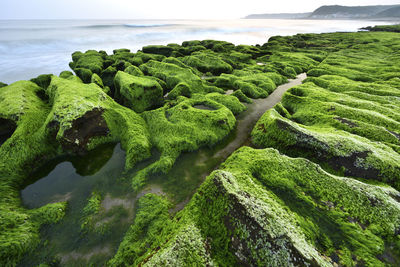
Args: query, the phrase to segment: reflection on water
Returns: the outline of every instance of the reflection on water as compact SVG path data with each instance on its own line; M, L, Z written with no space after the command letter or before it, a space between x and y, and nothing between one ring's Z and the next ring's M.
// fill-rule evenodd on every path
M21 261L21 266L32 266L39 264L52 257L57 256L63 265L85 266L89 260L91 264L101 265L114 255L125 232L133 221L136 201L145 194L150 193L166 195L176 206L169 212L174 213L183 208L209 173L217 167L234 151L242 145L248 145L252 128L263 113L280 101L284 92L293 86L298 85L306 78L306 74L301 74L295 79L286 84L279 86L268 98L253 100L253 104L247 104L248 109L237 117L236 129L216 146L203 148L197 151L184 153L178 158L171 171L164 175L154 175L149 179L149 183L142 191L135 195L131 189L131 181L125 178L123 173L125 158L125 154L120 145L116 146L112 144L101 146L85 155L81 156L59 158L42 168L31 176L27 186L21 192L21 197L25 206L29 208L36 208L51 202L68 201L68 209L65 217L59 224L47 226L42 229L42 236L45 241L33 255L28 255ZM102 234L90 233L83 233L81 227L82 211L93 190L102 194L101 211L105 216L99 217L95 224L96 228L107 229ZM126 177L131 177L134 173L159 159L160 154L153 149L151 158L138 164ZM199 104L197 108L210 108Z
M61 201L68 199L73 195L83 195L88 196L93 188L100 182L104 182L111 177L117 178L122 172L124 167L125 153L119 145L112 144L108 144L99 147L82 156L76 156L62 157L54 160L44 166L30 176L27 182L28 185L21 191L21 197L25 206L29 208L37 208L46 204Z
M119 145L109 144L99 147L82 156L75 156L61 157L47 164L31 175L27 186L21 192L21 197L24 205L29 208L37 208L49 203L64 201L68 201L68 207L65 217L57 224L42 227L41 232L42 241L46 239L32 255L26 255L19 266L35 266L41 263L46 262L56 256L59 262L67 265L82 266L86 265L83 260L89 259L93 256L101 262L112 256L120 241L133 219L133 201L131 206L111 198L115 196L129 196L129 182L119 180L123 173L125 160L125 153ZM108 226L106 235L100 235L82 232L81 226L82 212L93 190L102 194L109 203L107 208L118 207L124 210L124 215L131 219L118 224ZM109 219L105 216L103 224L112 219L115 214L110 214ZM128 202L129 197L124 200ZM105 208L105 213L109 212Z

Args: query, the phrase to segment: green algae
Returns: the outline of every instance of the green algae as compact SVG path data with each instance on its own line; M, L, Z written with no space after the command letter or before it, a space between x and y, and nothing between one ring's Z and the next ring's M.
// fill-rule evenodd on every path
M2 224L5 228L1 232L3 243L1 261L13 265L27 251L35 247L39 242L38 228L43 224L54 223L60 220L66 206L65 202L50 204L37 209L27 210L20 206L19 188L28 173L37 168L39 159L43 163L63 153L74 153L82 148L90 149L102 143L118 140L125 144L125 148L132 155L127 157L127 167L133 165L149 153L148 134L142 119L132 111L115 103L112 99L105 95L101 89L95 85L85 85L79 82L67 80L53 76L50 85L46 91L48 101L41 100L40 96L43 89L31 82L22 81L3 88L1 92L1 117L15 122L17 127L11 137L5 141L0 148L1 162L0 161L2 182L0 186L1 190L2 214ZM86 130L82 131L90 136L75 135L70 130L76 126L75 122L94 110L106 109L107 103L110 110L103 111L105 119L95 112L94 121L106 121L110 131L110 135L93 138L85 123L78 123L77 127L81 132L83 126ZM135 115L138 122L133 121ZM142 132L142 140L138 139ZM83 122L87 122L84 118Z
M398 69L398 62L389 56L393 53L392 45L398 38L394 35L380 34L381 40L373 39L370 33L359 33L358 43L362 42L365 47L360 44L358 48L346 47L331 53L318 65L308 71L309 77L303 85L291 89L284 95L281 106L276 106L274 110L268 111L259 121L252 133L253 141L257 146L278 148L288 154L310 158L317 162L328 165L335 170L351 176L382 181L399 189L399 142L398 133L400 129L399 118L398 88L384 82L386 78L382 73ZM327 33L328 41L334 44L343 40L340 36L333 36ZM376 46L371 47L372 41Z
M89 70L93 73L100 74L103 69L104 69L105 61L107 55L104 51L100 52L98 52L94 50L89 50L84 53L80 52L76 52L72 54L72 58L73 60L70 64L71 69L72 69L76 72L77 69L85 69ZM86 79L81 79L84 80Z
M271 266L312 265L377 266L398 264L399 239L398 192L387 185L399 188L399 89L398 36L390 33L364 33L301 34L285 37L273 37L263 46L236 46L227 42L210 40L192 41L164 46L148 46L134 54L127 49L114 50L112 55L92 50L74 53L70 65L76 74L62 72L60 76L42 75L29 82L19 82L0 89L0 119L14 124L0 148L0 174L2 178L0 196L2 253L0 263L14 265L28 251L40 244L39 226L58 222L62 225L70 219L63 219L67 203L61 202L31 209L21 207L18 191L27 178L27 171L61 155L81 154L111 142L119 142L126 152L125 167L121 182L137 192L149 183L158 182L168 189L168 198L150 194L139 198L135 219L123 207L106 210L101 205L110 197L103 192L93 191L78 211L80 233L90 237L91 244L113 234L115 225L133 223L115 256L107 263L112 266L137 265L264 265ZM234 153L219 170L212 173L184 209L176 214L170 210L177 201L191 194L196 186L185 180L180 183L191 188L179 191L176 186L183 177L169 177L182 173L172 171L178 158L188 156L182 153L216 145L230 136L235 127L236 117L247 108L241 102L251 103L251 98L264 98L273 92L277 86L303 72L308 72L309 77L306 83L287 91L282 102L262 117L252 132L253 142L259 147L273 147L288 155L305 157L319 163L324 169L307 160L289 158L272 149L259 150L243 148ZM103 265L111 255L94 257L85 264ZM139 162L150 157L150 148L160 151L147 162L132 170ZM327 174L325 170L353 177L359 180Z
M391 32L400 32L400 25L398 24L394 24L396 25L382 25L370 26L363 28L362 29L370 31L374 31Z
M236 120L233 113L244 111L245 107L236 97L219 95L213 93L205 95L193 95L192 98L179 97L175 102L171 102L163 107L155 110L144 112L143 115L151 134L150 138L151 142L161 153L160 160L137 173L132 179L133 187L135 191L139 190L145 183L148 176L157 173L165 173L169 172L180 153L184 151L194 151L198 149L202 146L212 146L229 134L235 126ZM215 110L204 110L193 107L200 104L207 105Z
M219 75L222 73L231 73L233 70L232 66L222 60L217 54L209 52L208 53L202 52L196 52L189 56L182 58L182 62L189 66L193 67L200 71L204 73L209 72L215 75Z
M143 53L156 54L162 55L167 57L171 56L171 53L175 50L170 46L154 45L150 45L148 46L144 46L142 49Z
M34 266L44 262L49 264L54 261L62 265L86 266L92 264L96 265L106 261L113 254L112 249L117 247L124 233L129 227L133 212L134 201L129 195L129 182L122 180L120 176L123 171L125 154L119 145L107 144L96 148L85 155L79 156L64 156L56 159L54 163L50 163L30 177L30 184L20 193L25 207L33 208L40 207L46 203L63 200L68 201L68 208L63 219L56 224L44 226L40 229L41 241L36 250L31 251L23 257L20 266ZM48 173L45 178L41 179L43 172Z
M398 203L392 198L392 194L398 194L396 190L361 183L355 180L331 175L324 171L317 165L307 160L291 158L281 155L274 149L255 150L246 146L237 151L221 166L221 170L214 171L202 185L187 206L171 220L166 218L163 231L158 230L158 246L153 244L146 253L147 257L132 256L131 263L153 266L160 264L178 263L185 259L195 265L228 265L247 264L275 266L290 265L309 265L330 266L334 264L352 265L358 263L376 266L395 263L386 261L378 256L385 253L385 243L396 244L395 232L400 222ZM392 254L397 250L393 248Z
M160 106L163 101L163 90L161 86L155 80L144 77L140 77L134 76L124 72L119 71L116 75L114 80L116 89L115 94L115 98L120 100L123 104L125 106L129 107L135 111L139 113L144 111L155 107Z
M54 223L60 220L65 212L66 202L46 205L38 209L28 210L21 207L19 196L19 186L22 182L26 168L36 160L45 155L54 155L54 149L41 134L41 125L46 118L49 109L42 99L37 95L42 89L32 82L25 81L21 81L3 88L0 92L1 98L0 113L2 118L6 118L15 121L17 127L12 135L0 148L0 176L2 177L0 185L0 219L0 230L1 250L0 261L6 265L15 265L25 252L35 247L40 241L38 231L41 225L49 223Z
M181 95L190 96L195 93L201 93L218 92L222 93L223 90L214 86L208 85L198 76L192 71L190 69L184 68L174 64L162 62L152 60L147 63L140 66L140 69L147 75L151 75L164 81L166 84L168 91L168 98L173 99Z
M94 226L93 222L94 220L94 215L96 215L100 210L101 206L102 196L97 192L93 191L86 205L83 209L83 216L82 221L81 228L87 231L90 231Z
M141 117L134 112L116 103L95 84L91 84L87 85L55 77L53 77L52 82L47 92L50 98L52 105L52 109L49 115L46 123L50 132L53 130L57 140L68 150L79 150L83 147L89 149L103 143L121 141L122 146L127 152L126 166L129 168L150 154L150 145L148 142L148 133L145 124ZM75 124L78 118L84 117L88 113L87 123L84 122ZM76 127L78 131L82 131L87 134L83 136L73 131ZM66 105L73 108L66 109ZM64 132L68 131L67 136Z

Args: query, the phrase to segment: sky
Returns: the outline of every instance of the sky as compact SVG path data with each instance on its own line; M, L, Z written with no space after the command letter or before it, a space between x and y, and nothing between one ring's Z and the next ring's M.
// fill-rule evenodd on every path
M130 0L0 0L0 19L234 19L243 17L249 14L270 13L290 13L307 12L312 11L322 5L331 5L335 4L352 6L361 5L375 5L400 4L400 0L285 0L271 1L265 0L247 0L243 1L227 0L198 0L194 1L184 0L142 0L138 1Z

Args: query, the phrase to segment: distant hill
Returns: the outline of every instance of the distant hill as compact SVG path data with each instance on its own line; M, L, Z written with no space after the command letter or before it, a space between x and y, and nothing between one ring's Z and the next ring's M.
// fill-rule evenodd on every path
M322 6L315 10L308 18L321 19L348 19L361 18L386 17L390 15L389 17L400 17L399 9L400 5L388 5L366 6L345 6L334 5L330 6Z
M252 14L245 17L245 19L297 19L306 18L311 15L311 12L306 12L308 13L285 13L267 14Z
M385 5L363 6L351 6L329 5L318 7L315 11L307 13L289 13L267 14L252 14L245 17L245 19L395 19L400 18L400 5Z
M395 6L397 7L390 8L379 13L374 16L378 17L387 17L400 18L400 6Z

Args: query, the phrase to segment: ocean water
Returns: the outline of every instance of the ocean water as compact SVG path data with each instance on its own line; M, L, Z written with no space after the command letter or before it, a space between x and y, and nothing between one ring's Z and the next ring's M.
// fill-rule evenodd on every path
M382 21L330 20L252 20L238 19L238 20L112 20L37 20L33 21L25 20L0 20L0 82L11 83L19 80L32 78L41 74L50 73L58 75L62 70L69 70L68 64L74 51L85 51L89 49L104 50L109 53L118 48L127 48L136 51L146 45L155 44L181 43L186 40L195 40L212 39L229 41L235 44L262 44L268 41L269 37L276 35L292 35L298 33L316 33L342 31L356 31L360 28L366 26L391 23Z

